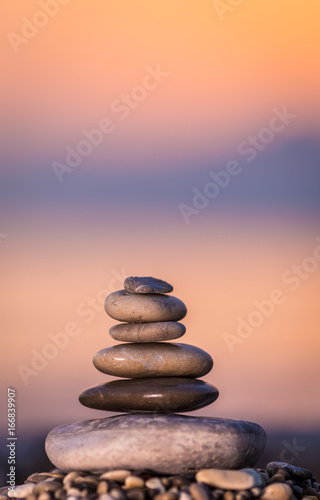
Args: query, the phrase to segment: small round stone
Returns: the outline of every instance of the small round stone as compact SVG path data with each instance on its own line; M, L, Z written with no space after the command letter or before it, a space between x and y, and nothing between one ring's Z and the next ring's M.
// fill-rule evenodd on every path
M142 294L149 294L153 293L162 294L169 293L173 291L173 286L163 280L151 277L128 277L124 282L124 287L127 291L131 293Z
M82 392L79 397L80 402L85 406L96 409L118 412L133 412L138 411L165 412L169 411L180 412L184 412L191 411L202 408L210 404L216 400L219 394L218 390L213 386L201 380L185 378L167 378L155 378L116 380L90 388Z
M123 483L127 477L131 476L131 472L127 470L119 469L121 470L114 470L103 473L100 477L100 479Z
M179 496L179 500L191 500L191 496L187 493L184 491L182 491Z
M165 322L133 323L124 323L116 325L110 328L109 333L112 338L118 341L125 342L136 342L140 343L149 342L167 341L179 338L184 335L186 330L185 326L181 323L173 321L163 321Z
M270 483L279 482L285 482L286 479L284 475L279 473L275 474L275 475L271 477L270 482Z
M272 474L274 474L283 469L287 471L291 476L300 479L309 479L312 477L312 473L310 470L306 469L282 462L271 462L267 464L267 471L271 473Z
M134 488L142 488L144 487L144 483L143 479L137 476L131 475L125 478L125 488L131 489Z
M210 495L207 489L204 485L196 483L192 483L194 484L191 484L189 490L191 494L193 500L210 500Z
M245 471L222 470L214 469L208 469L200 471L196 474L196 478L198 482L202 482L211 486L227 490L240 490L253 488L256 484L256 480L253 475Z
M126 491L126 499L129 500L145 500L145 492L143 488L132 488Z
M163 493L165 492L165 488L160 478L155 477L146 481L146 485L149 489L158 491L159 493Z
M103 480L102 481L101 480L97 486L97 487L96 491L98 495L102 495L107 493L109 489L108 482Z
M24 498L32 494L35 486L36 486L35 483L27 483L25 484L16 486L13 490L9 490L6 495L11 498Z
M234 500L235 498L235 496L233 492L231 491L225 491L223 494L223 500Z
M253 466L263 451L266 439L265 433L259 425L246 421L167 414L140 414L122 415L79 422L69 425L65 425L52 430L46 439L46 451L51 462L56 466L66 471L71 470L99 471L109 469L128 469L153 471L159 474L183 474L204 468L237 469L246 466ZM145 477L145 487L152 487L159 492L158 486ZM252 481L252 476L244 474Z
M274 484L269 484L265 489L262 496L261 497L262 500L266 500L271 498L274 500L290 500L291 497L293 493L292 490L289 485L282 483L272 483Z
M106 374L119 377L132 378L161 377L186 377L195 378L204 376L212 369L213 361L210 355L201 349L192 345L176 343L166 343L154 342L152 343L139 343L121 344L100 350L93 358L93 364L100 371Z
M71 496L77 497L81 495L81 493L79 489L77 488L71 488L67 490L68 497Z
M304 497L304 492L302 488L296 485L293 485L292 487L293 493L298 500L302 499L303 495Z
M46 492L41 492L43 493L40 493L37 497L38 500L51 500L51 497L50 493ZM71 499L75 498L70 495L68 498L68 500L73 500Z
M187 310L185 304L176 297L157 294L132 294L123 289L110 294L106 299L105 304L105 309L108 315L119 321L139 323L144 322L173 321L178 321L185 317Z

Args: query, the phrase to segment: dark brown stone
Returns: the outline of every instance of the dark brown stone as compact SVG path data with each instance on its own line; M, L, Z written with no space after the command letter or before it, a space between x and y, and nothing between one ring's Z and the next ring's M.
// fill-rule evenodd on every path
M100 371L106 374L119 377L134 378L159 377L186 377L195 378L204 376L212 369L213 361L210 355L201 349L192 345L176 343L169 343L152 342L148 343L140 343L120 344L101 350L94 355L93 362L94 366Z
M218 390L213 386L206 383L200 380L185 378L173 378L153 378L120 380L112 381L86 390L80 394L79 399L83 405L91 408L119 412L147 411L160 412L183 412L192 411L207 406L216 400L219 394Z

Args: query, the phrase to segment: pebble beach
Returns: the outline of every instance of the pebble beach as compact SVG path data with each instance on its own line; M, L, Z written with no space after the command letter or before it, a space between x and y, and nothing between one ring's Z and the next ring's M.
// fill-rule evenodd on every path
M155 474L150 471L128 470L96 471L91 472L81 471L64 472L58 469L54 469L50 472L34 473L26 479L25 483L10 490L6 487L0 489L0 500L18 499L35 500L248 500L252 499L271 500L316 500L320 498L320 490L319 483L310 470L280 462L271 462L263 469L222 470L216 469L207 469L192 473L173 475L165 475Z

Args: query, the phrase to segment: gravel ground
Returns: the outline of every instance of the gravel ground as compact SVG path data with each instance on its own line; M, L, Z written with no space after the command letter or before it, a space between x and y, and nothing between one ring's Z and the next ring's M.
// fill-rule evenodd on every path
M319 484L313 476L311 471L288 464L277 462L271 462L263 469L245 469L241 471L203 470L198 472L175 476L157 475L149 471L123 470L87 472L83 471L64 472L54 468L51 472L35 473L28 477L23 485L16 486L11 492L8 487L0 488L0 500L5 500L18 498L30 500L127 500L247 500L260 498L264 500L315 500L320 499L320 489Z

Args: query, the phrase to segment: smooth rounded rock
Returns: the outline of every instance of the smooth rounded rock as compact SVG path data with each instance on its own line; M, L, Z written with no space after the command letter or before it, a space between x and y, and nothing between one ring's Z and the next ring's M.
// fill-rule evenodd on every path
M33 483L26 483L28 484L16 485L14 489L7 492L7 496L10 498L26 498L27 496L32 494L34 489L36 485Z
M176 321L178 321L185 317L187 310L185 305L182 301L175 297L171 296L156 294L132 294L123 289L110 294L106 299L105 304L105 309L108 315L119 321L140 323L141 322Z
M147 488L148 488L151 490L155 490L161 494L165 493L165 489L164 485L160 479L160 478L155 477L147 480L145 484Z
M143 488L145 483L144 484L144 480L140 477L132 475L129 475L125 480L125 487L126 489L139 488Z
M150 277L128 277L124 282L124 288L131 293L142 294L154 293L161 294L169 293L173 291L173 286L165 281L156 278Z
M245 471L226 470L212 469L206 469L208 470L203 470L197 473L196 478L198 482L202 482L213 487L221 489L230 490L244 490L252 488L258 485L256 483L256 478L251 474Z
M290 500L293 494L293 492L289 485L288 485L284 483L272 483L274 484L269 484L265 489L262 496L261 497L262 500Z
M124 323L115 325L109 329L109 334L114 339L123 342L139 342L137 343L166 341L179 338L184 335L186 328L182 323L171 321L167 322L143 323Z
M88 389L82 392L79 397L79 401L85 406L96 409L119 412L147 411L154 412L183 412L192 411L207 406L213 402L218 398L219 392L215 387L200 380L184 378L149 378L145 379L114 380Z
M145 469L166 474L177 474L207 468L222 468L235 469L254 465L264 449L266 438L264 430L258 424L242 421L216 418L194 417L175 415L163 415L135 414L83 421L53 429L46 438L46 451L50 460L55 466L64 471L75 470Z
M117 470L112 470L105 473L100 476L100 479L104 480L105 479L111 481L113 481L123 483L127 477L131 475L131 472L127 470L119 470L115 469Z
M268 472L272 474L276 474L279 470L286 470L289 474L291 476L300 479L309 479L312 477L312 473L310 470L292 465L285 462L271 462L269 463L268 463L266 468Z
M100 371L106 374L114 376L130 378L161 377L186 377L195 378L204 376L212 369L213 363L211 356L200 348L186 344L152 342L154 343L141 343L121 344L103 349L96 353L93 358L93 364Z
M209 492L207 487L205 485L196 483L192 483L189 488L190 493L193 500L210 500L211 498L210 492Z

